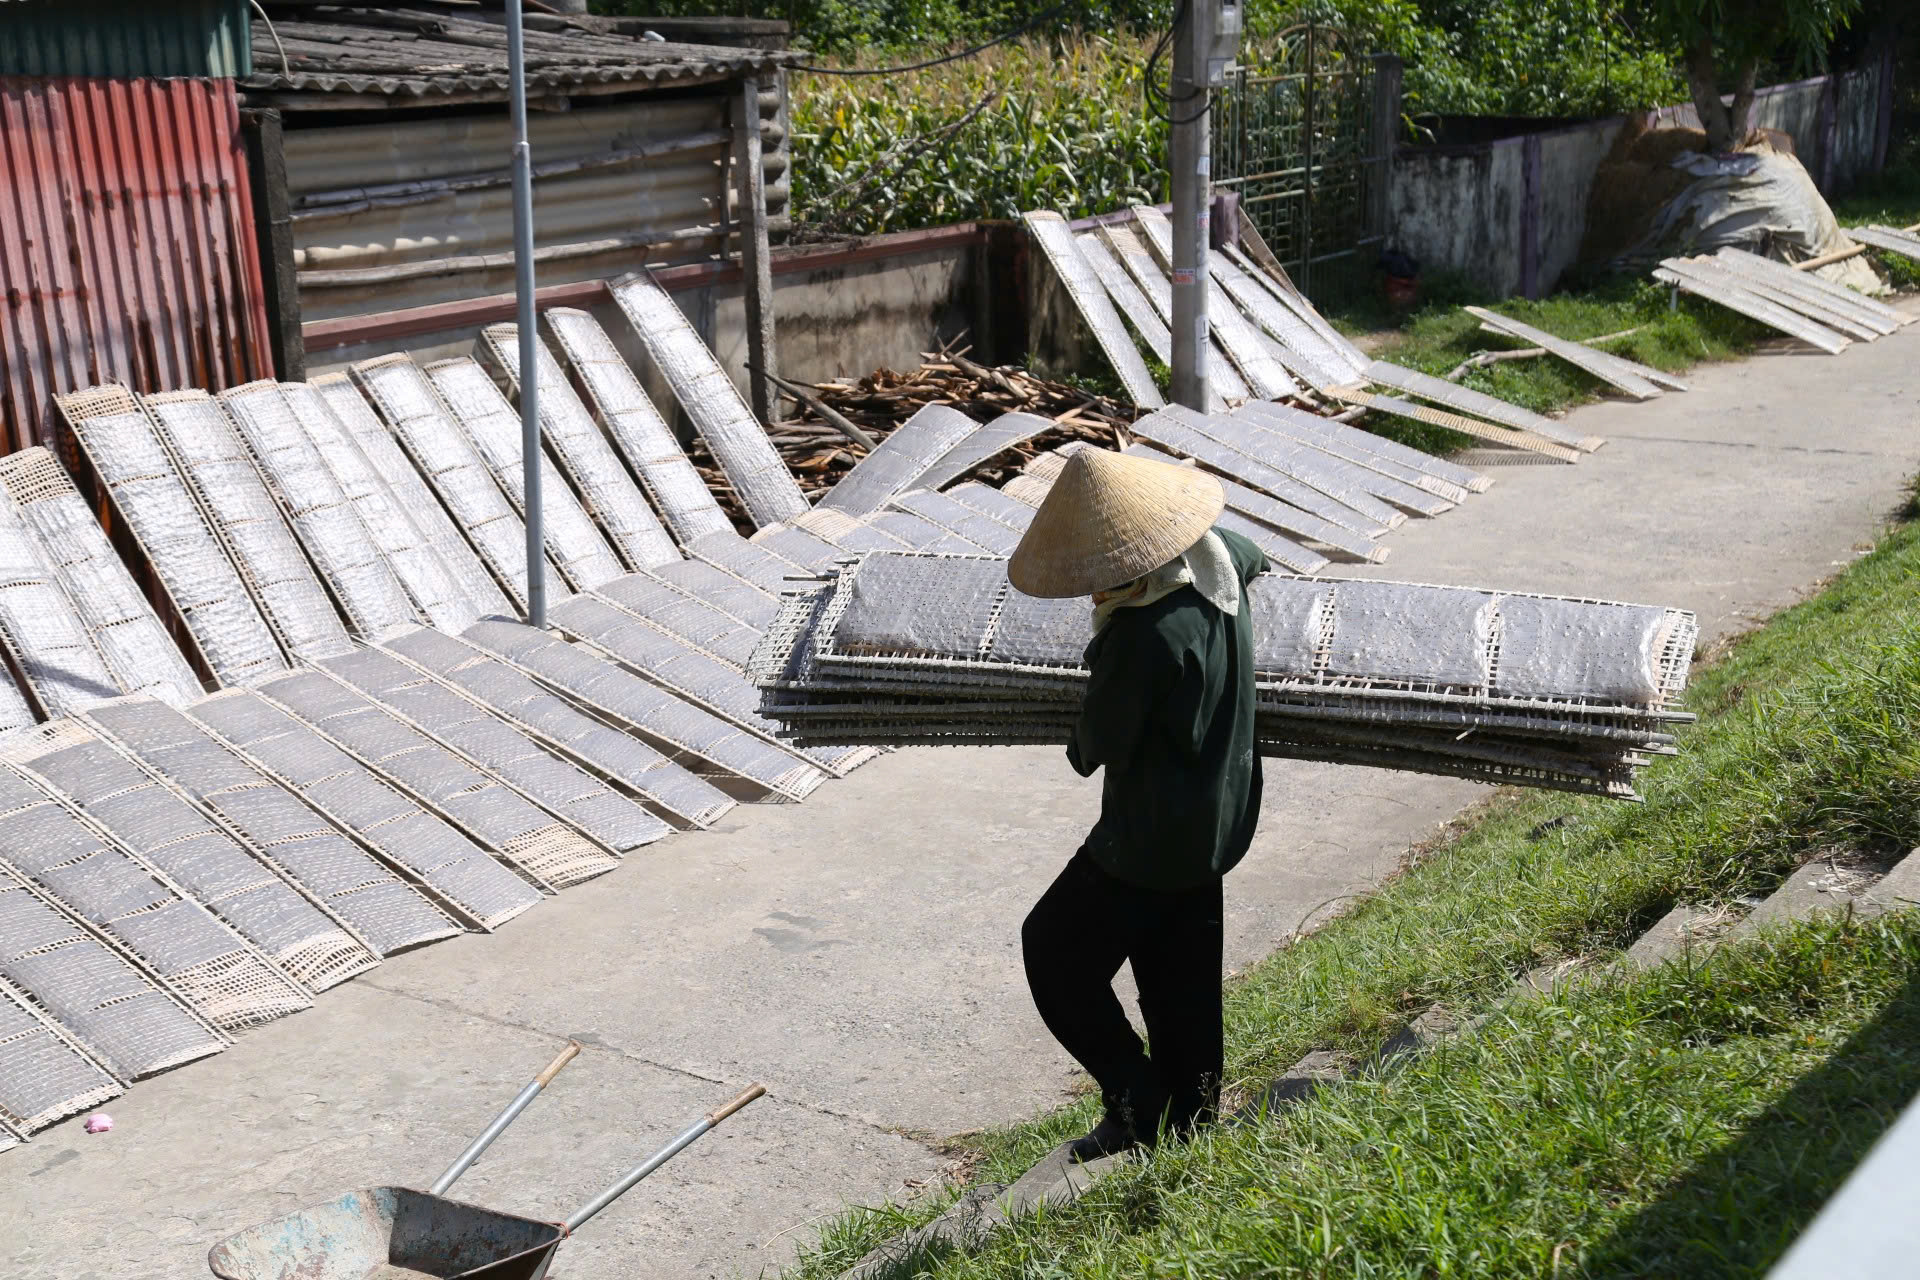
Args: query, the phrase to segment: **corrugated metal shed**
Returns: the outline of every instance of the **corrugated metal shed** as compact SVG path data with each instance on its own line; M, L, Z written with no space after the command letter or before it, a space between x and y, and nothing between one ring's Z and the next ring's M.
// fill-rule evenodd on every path
M509 122L503 112L287 130L284 141L303 320L309 321L508 291L513 285L511 186L504 164L512 149ZM706 95L610 104L529 119L530 141L537 167L534 208L541 284L617 274L645 261L681 261L711 254L719 247L730 136L722 97Z
M9 196L0 214L0 399L8 450L55 442L52 395L98 382L118 379L143 392L192 387L217 389L272 375L259 259L233 81L221 79L8 78L0 78L0 186Z
M5 38L0 41L0 75L28 76L197 77L237 77L250 72L248 0L14 0L4 5Z
M281 109L296 280L305 324L487 296L513 288L510 153L504 30L485 9L287 7L268 0L278 47L257 22L255 74L242 82L248 104ZM530 95L540 109L530 114L538 280L551 285L618 275L641 265L711 259L738 233L732 160L733 120L749 76L755 80L769 229L785 230L790 189L783 67L799 55L754 48L689 45L641 38L639 20L530 14L527 42Z

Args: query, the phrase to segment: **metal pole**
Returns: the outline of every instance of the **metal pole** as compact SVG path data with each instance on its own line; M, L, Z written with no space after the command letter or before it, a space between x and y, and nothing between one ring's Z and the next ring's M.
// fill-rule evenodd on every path
M686 1130L665 1147L623 1176L615 1183L579 1209L564 1222L564 1231L570 1234L709 1130L765 1093L764 1086L754 1084L729 1103L704 1117Z
M743 293L749 360L770 375L777 375L778 369L761 135L760 80L747 76L736 93L731 117L734 135L733 155L743 278ZM756 416L769 428L777 424L781 398L766 377L752 379L750 399Z
M1302 135L1304 151L1302 171L1302 233L1301 290L1311 298L1314 288L1313 243L1316 83L1316 27L1310 18L1306 28L1305 73L1303 84L1303 122Z
M554 1060L523 1088L520 1092L437 1180L430 1189L432 1195L443 1195L460 1178L494 1141L526 1108L558 1073L580 1052L581 1047L577 1041L570 1041Z
M1209 117L1206 108L1208 39L1214 0L1184 0L1176 19L1169 97L1171 115L1170 160L1173 207L1172 311L1172 397L1175 402L1204 413L1207 402L1208 317L1207 298L1208 207L1211 195Z
M540 629L546 625L546 595L540 461L541 447L538 401L538 371L535 297L531 159L528 140L523 27L521 0L506 0L505 7L511 92L511 118L514 137L512 160L515 278L519 356L520 407L522 423L524 511L526 528L528 621Z

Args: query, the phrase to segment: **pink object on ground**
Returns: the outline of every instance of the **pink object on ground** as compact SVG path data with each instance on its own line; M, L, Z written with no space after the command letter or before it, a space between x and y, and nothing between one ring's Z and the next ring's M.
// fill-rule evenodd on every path
M95 1113L87 1118L84 1125L85 1131L90 1134L109 1132L113 1126L112 1117L104 1113Z

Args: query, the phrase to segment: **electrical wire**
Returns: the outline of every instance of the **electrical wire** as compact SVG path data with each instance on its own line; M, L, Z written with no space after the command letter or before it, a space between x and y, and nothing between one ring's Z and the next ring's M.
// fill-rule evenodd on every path
M1019 37L1075 6L1078 0L1063 0L1020 26L972 47L915 64L877 68L835 68L809 65L796 67L792 70L815 74L852 77L859 76L887 76L915 72L971 57Z
M1155 116L1167 124L1175 126L1193 123L1206 115L1211 108L1210 90L1204 84L1194 91L1175 99L1170 92L1161 90L1157 82L1157 64L1166 52L1180 24L1186 17L1191 7L1191 0L1182 0L1167 31L1163 33L1151 52L1143 76L1144 95L1148 106ZM1171 114L1174 104L1189 102L1197 98L1202 100L1202 105L1191 115L1181 117Z
M261 19L278 50L283 65L282 76L290 76L290 62L283 44L270 18L258 0L251 0L251 6Z

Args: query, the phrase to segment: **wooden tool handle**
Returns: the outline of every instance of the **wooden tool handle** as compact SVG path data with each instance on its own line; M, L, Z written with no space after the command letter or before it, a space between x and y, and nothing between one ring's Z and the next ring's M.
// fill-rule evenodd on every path
M534 1083L543 1088L576 1056L580 1053L582 1046L576 1041L570 1040L556 1058L535 1077Z
M762 1096L766 1093L765 1087L757 1083L750 1086L730 1102L708 1115L707 1119L710 1126L718 1125L722 1121Z

